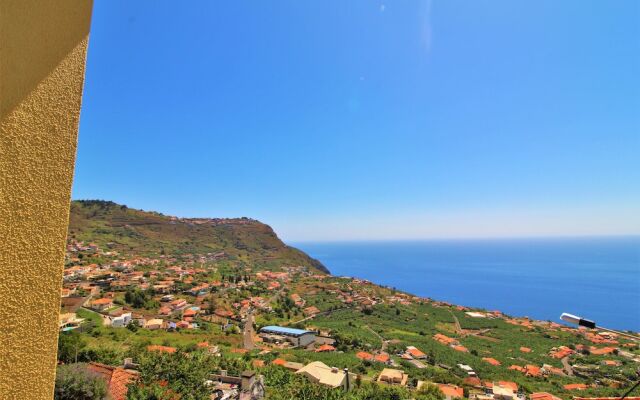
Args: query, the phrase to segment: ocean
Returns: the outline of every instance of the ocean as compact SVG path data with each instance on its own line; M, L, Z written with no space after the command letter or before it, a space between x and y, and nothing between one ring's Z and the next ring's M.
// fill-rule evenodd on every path
M609 237L603 238L521 239L337 242L304 242L291 244L318 259L335 275L357 277L421 296L462 305L501 311L508 314L558 322L561 312L567 312L594 320L599 325L607 328L640 331L640 237Z

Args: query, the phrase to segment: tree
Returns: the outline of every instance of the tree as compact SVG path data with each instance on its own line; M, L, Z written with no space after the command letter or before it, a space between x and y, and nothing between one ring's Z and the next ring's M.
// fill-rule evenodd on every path
M132 332L137 332L140 326L138 321L136 320L131 320L127 326L126 326L128 330L129 330Z
M57 367L54 394L54 400L101 400L106 399L107 391L106 383L98 375L87 370L86 364L75 364L71 365L65 365Z
M206 354L198 352L187 355L181 351L172 354L160 353L154 353L144 352L139 358L139 363L140 379L138 386L149 386L160 381L164 381L168 382L168 388L180 397L181 400L209 400L210 396L210 391L204 383L209 377L210 372L218 361Z
M148 385L131 385L127 393L127 400L171 400L175 398L175 394L160 385L155 383Z
M437 385L429 383L424 383L418 391L419 397L421 399L444 399L444 395Z
M59 336L58 345L58 360L64 363L72 363L77 361L78 354L83 350L86 344L80 334L72 330L67 332L61 332Z
M216 302L214 295L211 295L209 298L208 307L208 311L211 315L215 313L217 305Z

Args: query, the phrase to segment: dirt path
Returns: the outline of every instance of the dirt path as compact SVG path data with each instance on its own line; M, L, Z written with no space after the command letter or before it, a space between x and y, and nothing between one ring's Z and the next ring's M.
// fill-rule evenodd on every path
M373 330L370 326L366 325L363 326L372 333L378 338L380 339L381 343L381 352L386 352L386 350L388 346L388 341L383 338L377 331Z
M464 336L464 333L462 329L458 319L453 312L449 310L450 313L454 320L456 333L461 336Z

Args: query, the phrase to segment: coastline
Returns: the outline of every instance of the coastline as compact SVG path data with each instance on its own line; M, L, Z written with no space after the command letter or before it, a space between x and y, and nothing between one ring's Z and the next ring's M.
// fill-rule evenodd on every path
M619 237L453 240L326 242L297 242L292 244L319 260L336 276L346 275L365 279L380 285L392 287L419 296L470 307L501 311L507 314L557 322L562 312L570 312L595 320L600 324L614 329L640 331L640 263L640 236ZM618 293L615 297L607 293Z

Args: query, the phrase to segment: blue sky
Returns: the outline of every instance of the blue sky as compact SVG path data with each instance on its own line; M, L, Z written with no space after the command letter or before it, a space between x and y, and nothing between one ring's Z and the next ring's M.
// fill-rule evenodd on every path
M640 234L640 1L415 1L389 2L327 0L319 1L193 2L189 5L166 1L95 1L73 195L74 199L100 198L178 216L250 216L270 224L286 241L320 240Z

